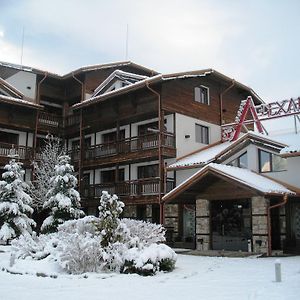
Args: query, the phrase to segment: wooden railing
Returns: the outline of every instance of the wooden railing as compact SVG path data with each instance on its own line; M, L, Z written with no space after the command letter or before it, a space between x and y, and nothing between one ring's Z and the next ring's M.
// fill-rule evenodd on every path
M160 182L159 178L148 178L146 179L135 180L113 183L106 183L86 186L83 188L82 197L87 198L96 198L101 197L102 191L106 191L112 194L116 194L119 196L136 196L159 195L159 186ZM168 178L167 183L167 192L174 188L174 181Z
M65 127L69 127L79 125L80 123L80 115L78 114L73 114L75 115L70 115L65 118Z
M15 145L17 144L0 143L0 156L3 157L7 157L10 155L12 155L17 154L19 159L24 159L28 160L32 159L33 155L33 149L30 147Z
M40 112L38 117L38 121L40 126L44 126L54 128L58 128L62 127L62 117L54 114L52 114L45 112Z
M152 149L156 149L158 146L158 132L153 134L149 134L141 136L133 137L118 141L100 144L92 146L85 150L85 160L94 160L99 158L104 157L110 156L118 154L122 154L144 150ZM162 146L171 148L175 148L175 138L173 134L165 133L164 132L162 140Z

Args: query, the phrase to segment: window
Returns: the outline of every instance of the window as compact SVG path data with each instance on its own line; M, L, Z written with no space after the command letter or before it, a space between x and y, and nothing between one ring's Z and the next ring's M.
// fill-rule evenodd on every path
M4 132L0 132L0 142L10 144L18 144L19 136L18 134Z
M117 132L115 131L112 132L104 134L102 134L102 142L105 143L109 143L117 141ZM119 140L124 140L125 138L125 131L124 129L119 131Z
M158 170L159 165L157 164L155 164L153 165L139 166L138 169L138 178L140 179L145 178L149 178L158 177L159 173L159 168Z
M280 157L280 156L261 150L259 150L259 170L261 173L268 172L273 172L282 171L286 170L286 159Z
M248 161L247 152L244 153L237 158L230 162L229 165L241 168L247 168L248 166Z
M199 143L205 144L209 144L209 127L203 126L204 125L195 124L195 132L196 142Z
M204 86L199 86L201 87L195 87L194 92L194 97L195 101L200 103L209 105L209 88Z
M115 182L116 174L116 170L104 170L106 171L101 171L101 183L113 183ZM124 169L119 169L118 174L118 180L119 182L123 182L125 179L125 174Z

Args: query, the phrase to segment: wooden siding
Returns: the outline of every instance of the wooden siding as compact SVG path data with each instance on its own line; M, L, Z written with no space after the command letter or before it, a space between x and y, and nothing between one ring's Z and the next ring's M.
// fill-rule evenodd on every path
M171 112L175 112L195 118L218 125L220 125L220 94L228 87L219 81L216 81L213 77L207 76L206 77L202 77L179 79L167 81L162 84L162 108L167 111ZM223 123L233 122L240 104L240 101L244 99L248 94L240 89L234 87L223 96ZM202 85L209 88L209 97L210 101L209 105L200 103L194 100L194 88Z
M21 107L13 105L3 104L1 102L0 107L0 125L8 128L17 129L25 129L29 130L34 131L35 125L36 111L32 109L29 109L25 107Z

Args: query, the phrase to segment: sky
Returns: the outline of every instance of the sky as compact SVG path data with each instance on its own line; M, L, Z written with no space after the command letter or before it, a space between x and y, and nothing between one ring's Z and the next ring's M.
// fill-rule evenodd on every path
M300 17L300 0L253 0L249 1L237 0L180 0L153 0L149 1L139 0L116 0L112 1L102 0L25 0L0 0L0 60L20 64L21 58L24 65L43 69L60 74L64 74L82 66L129 60L160 72L165 73L213 68L251 87L267 102L276 101L300 96ZM126 39L128 43L128 53L126 58ZM24 29L23 52L21 43Z

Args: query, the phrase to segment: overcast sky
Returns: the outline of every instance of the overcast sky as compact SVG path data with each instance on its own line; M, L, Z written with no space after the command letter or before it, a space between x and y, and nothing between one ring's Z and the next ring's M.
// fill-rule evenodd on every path
M250 86L267 102L300 96L300 0L259 0L255 1L215 0L204 1L198 0L164 1L94 0L10 0L0 0L0 60L20 64L21 58L22 32L24 28L23 64L40 68L61 74L86 65L126 60L126 28L128 23L128 59L137 63L164 73L193 70L207 68L213 68Z

